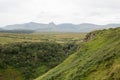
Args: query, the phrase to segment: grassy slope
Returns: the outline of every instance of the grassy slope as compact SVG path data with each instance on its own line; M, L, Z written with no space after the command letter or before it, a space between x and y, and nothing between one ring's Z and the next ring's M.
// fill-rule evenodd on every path
M36 80L120 80L120 28L116 28L118 29L113 29L98 31L92 32L92 34L95 34L95 37L90 40L82 45L81 49L77 52L74 54L73 54L62 63L56 67L52 69L45 74L37 78Z

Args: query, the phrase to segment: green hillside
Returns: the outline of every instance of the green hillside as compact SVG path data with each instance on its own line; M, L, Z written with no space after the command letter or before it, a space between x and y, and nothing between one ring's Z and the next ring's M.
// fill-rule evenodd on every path
M101 30L92 32L87 35L84 41L85 41L81 47L79 51L78 51L73 54L62 63L56 67L52 69L45 74L37 78L36 80L120 80L120 28L115 28L117 29Z

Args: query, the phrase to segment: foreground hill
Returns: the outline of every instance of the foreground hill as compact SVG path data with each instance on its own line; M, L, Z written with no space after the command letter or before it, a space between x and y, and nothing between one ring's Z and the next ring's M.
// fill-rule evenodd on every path
M52 69L45 74L41 76L34 80L120 80L120 28L116 28L116 29L103 30L97 31L92 32L87 35L84 41L86 42L81 46L80 50L73 54L62 63L56 67Z

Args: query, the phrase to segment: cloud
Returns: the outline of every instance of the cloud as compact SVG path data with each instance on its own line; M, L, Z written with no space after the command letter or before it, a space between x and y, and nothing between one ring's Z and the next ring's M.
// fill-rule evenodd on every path
M20 7L21 5L22 4L26 2L28 0L0 0L0 12L7 12L12 11Z
M69 22L77 24L85 22L100 24L115 23L120 22L120 18L116 18L120 16L120 0L0 0L0 23L1 27L3 25L19 23L27 22L32 21L43 23L47 23L52 21L56 23L60 23Z

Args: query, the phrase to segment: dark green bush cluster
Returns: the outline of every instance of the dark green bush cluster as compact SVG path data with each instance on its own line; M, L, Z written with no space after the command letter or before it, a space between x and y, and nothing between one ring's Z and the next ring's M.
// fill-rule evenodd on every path
M72 49L73 45L67 45L69 44L64 45L56 43L48 42L40 42L42 43L34 42L23 42L19 43L12 43L1 45L0 46L0 70L5 70L10 67L14 67L13 68L18 70L23 75L25 79L29 80L34 78L44 73L50 69L54 67L63 61L68 55L65 50L68 49L68 50ZM38 71L36 70L42 67L43 66L45 66L45 69ZM70 54L70 51L69 52ZM40 74L37 74L38 73Z

